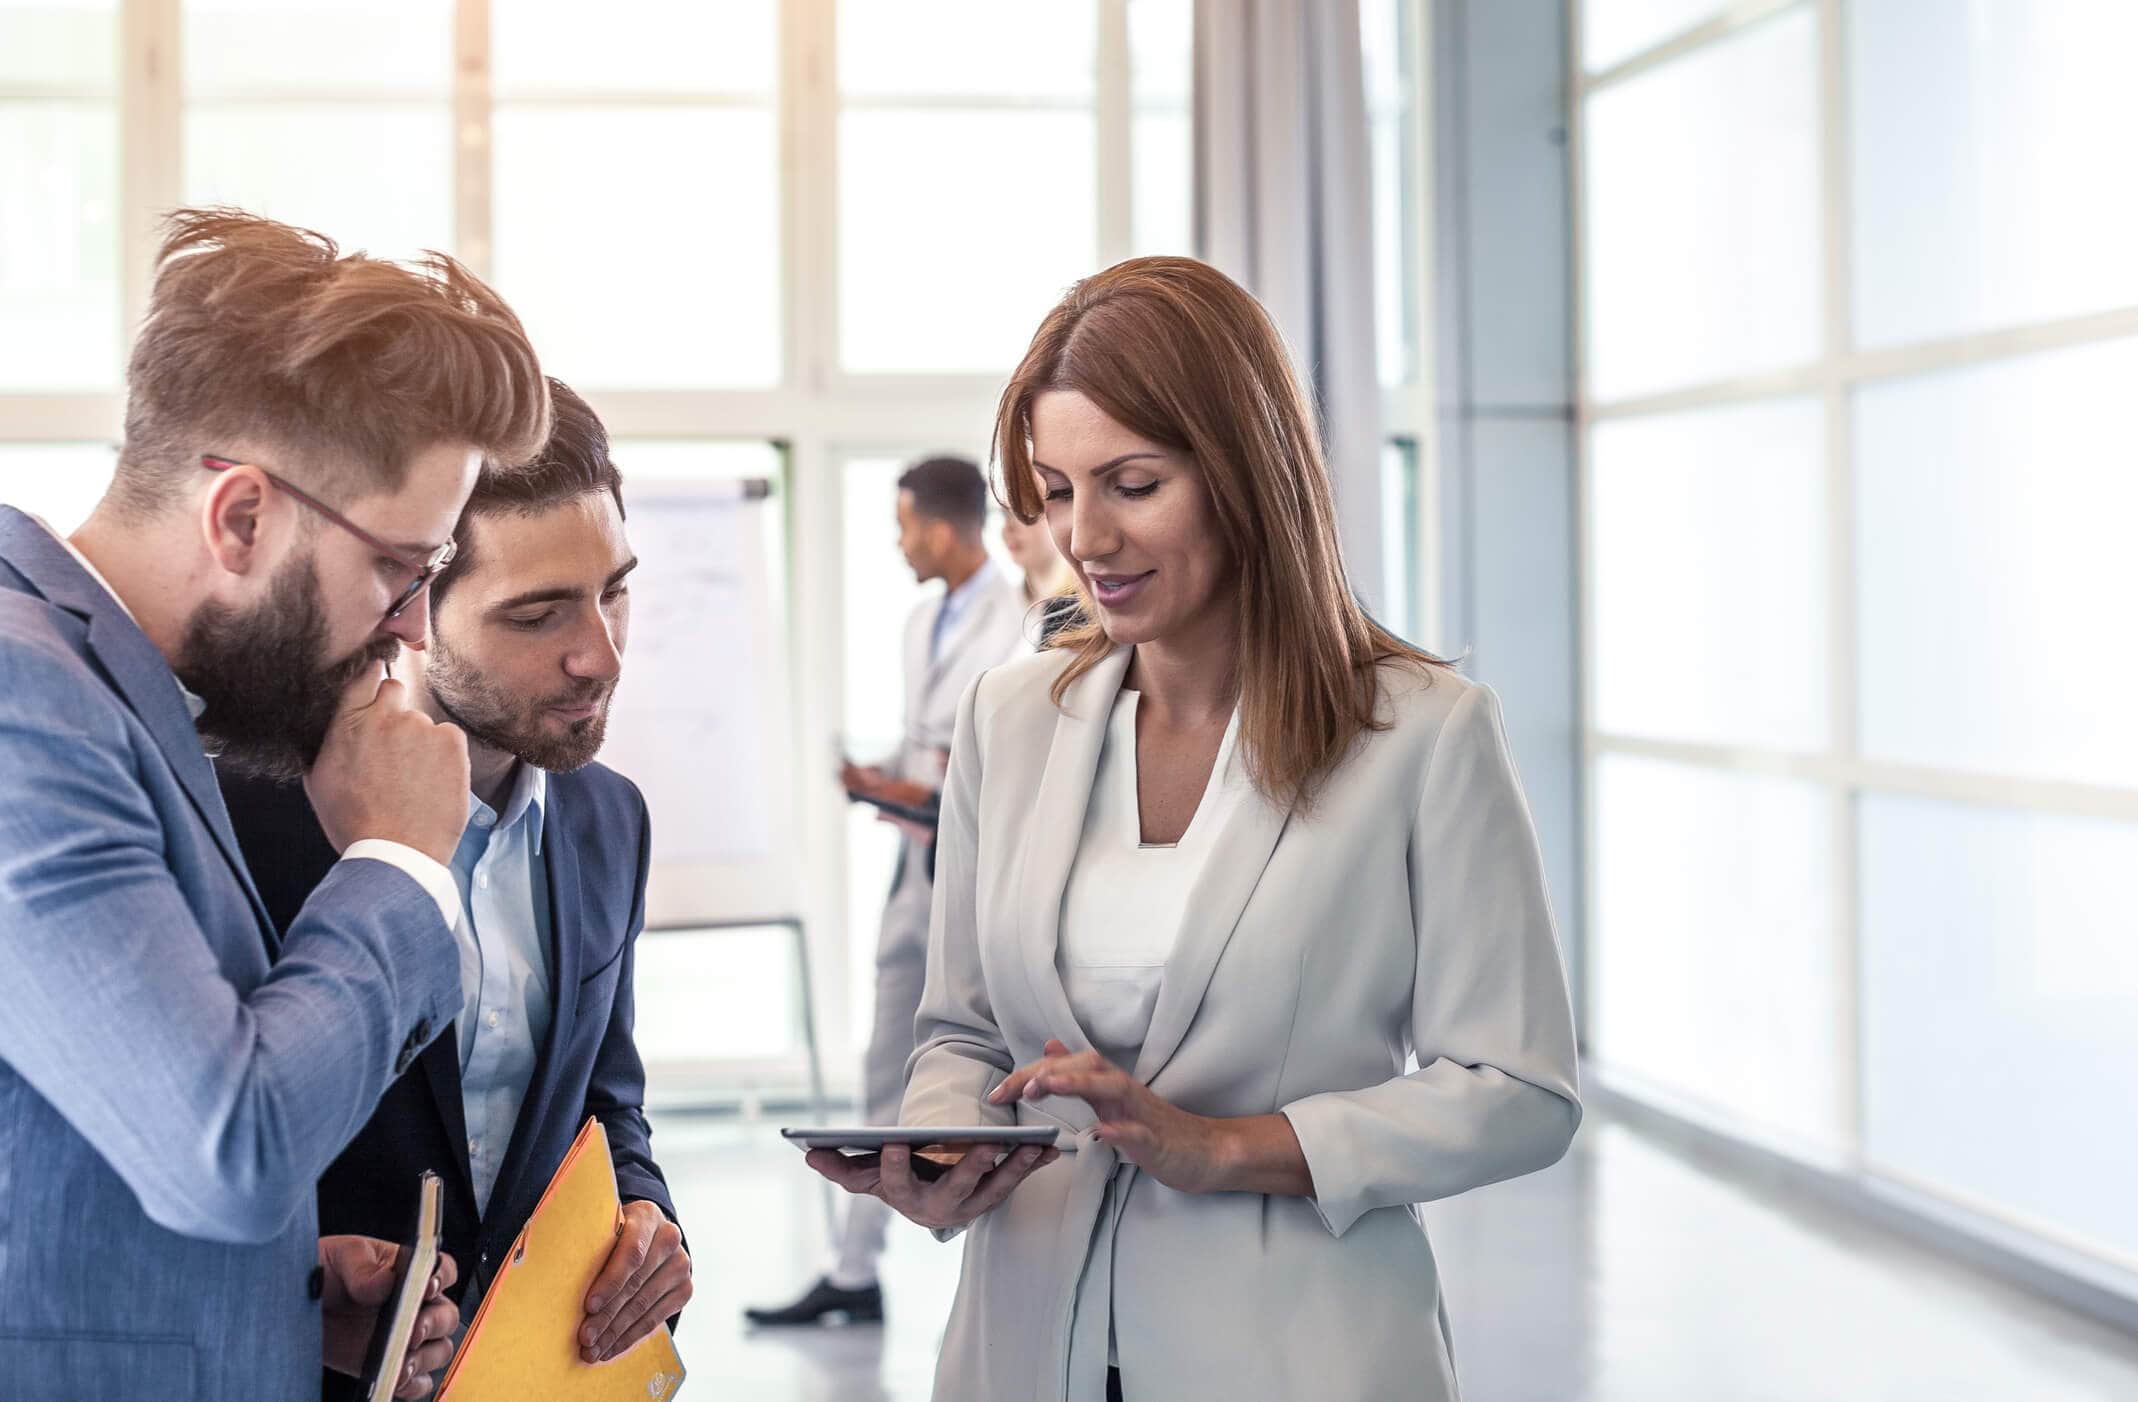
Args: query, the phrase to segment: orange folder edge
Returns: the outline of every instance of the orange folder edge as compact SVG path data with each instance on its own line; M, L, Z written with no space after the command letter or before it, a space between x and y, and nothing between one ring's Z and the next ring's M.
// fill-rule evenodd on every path
M535 1402L549 1397L604 1402L669 1402L680 1388L686 1373L665 1323L623 1355L601 1364L585 1364L577 1355L585 1294L622 1230L622 1211L605 1130L597 1119L589 1117L493 1280L452 1361L439 1392L439 1402Z

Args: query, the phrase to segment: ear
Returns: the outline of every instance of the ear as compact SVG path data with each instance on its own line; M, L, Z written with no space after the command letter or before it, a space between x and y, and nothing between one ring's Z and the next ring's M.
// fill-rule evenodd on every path
M287 513L278 512L274 489L256 467L240 464L217 473L203 497L198 518L204 544L222 571L243 576L262 566L267 558L266 522L277 514L286 520Z

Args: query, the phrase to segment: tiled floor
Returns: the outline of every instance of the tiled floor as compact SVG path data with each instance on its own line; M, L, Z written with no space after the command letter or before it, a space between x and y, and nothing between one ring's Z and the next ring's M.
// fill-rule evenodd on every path
M1788 1202L1702 1171L1636 1129L1591 1117L1570 1157L1551 1171L1431 1208L1428 1218L1449 1296L1467 1402L2127 1402L2138 1399L2138 1342L1808 1204ZM784 1301L821 1266L826 1205L813 1177L769 1125L672 1115L656 1117L656 1145L696 1252L698 1292L678 1339L692 1377L685 1398L746 1398L756 1402L902 1402L928 1398L941 1323L955 1284L959 1252L899 1223L883 1273L890 1318L884 1327L748 1332L739 1317L744 1304Z

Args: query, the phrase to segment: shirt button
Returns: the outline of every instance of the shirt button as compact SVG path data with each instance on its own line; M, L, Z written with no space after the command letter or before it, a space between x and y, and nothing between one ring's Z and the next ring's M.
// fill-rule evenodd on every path
M479 1140L471 1137L468 1142L468 1151L471 1157L475 1155L479 1152Z
M496 819L490 812L482 812L477 815L475 821L478 827L487 828L492 827Z
M487 1016L487 1025L494 1029L498 1027L500 1022L500 1016L498 1012L492 1011Z
M477 875L477 886L482 889L488 889L491 883L487 871Z

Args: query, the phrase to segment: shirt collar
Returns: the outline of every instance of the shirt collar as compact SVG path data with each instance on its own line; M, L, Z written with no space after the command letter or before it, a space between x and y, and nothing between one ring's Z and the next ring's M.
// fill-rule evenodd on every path
M31 515L31 519L48 532L74 559L81 567L111 598L138 629L141 625L135 614L102 573L70 539L60 533L41 517ZM206 701L185 686L172 671L172 675L191 718L197 722L206 709Z
M995 569L994 561L990 556L966 581L946 594L942 607L942 616L947 619L962 613L975 597Z
M494 831L503 833L525 818L530 848L537 856L541 853L546 813L547 772L535 765L519 759L515 763L513 784L505 799L502 814L496 816ZM481 814L493 812L472 790L468 796L468 817L471 824Z

